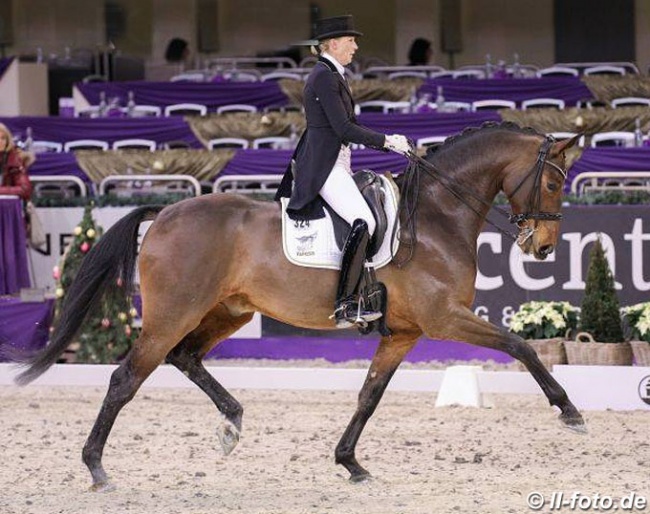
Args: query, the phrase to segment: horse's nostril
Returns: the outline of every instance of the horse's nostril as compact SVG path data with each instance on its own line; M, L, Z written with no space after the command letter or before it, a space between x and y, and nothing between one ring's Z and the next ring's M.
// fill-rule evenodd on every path
M541 247L540 247L539 251L541 255L547 256L551 254L554 250L554 245L545 245Z

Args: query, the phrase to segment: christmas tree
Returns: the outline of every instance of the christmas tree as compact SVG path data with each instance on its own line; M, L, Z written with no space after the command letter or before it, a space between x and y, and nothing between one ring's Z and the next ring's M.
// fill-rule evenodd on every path
M70 347L76 350L74 361L88 363L115 363L127 353L137 336L133 327L133 319L137 312L132 306L131 300L124 295L118 295L112 298L106 298L99 309L89 313ZM61 310L66 298L66 292L74 280L85 256L101 237L103 230L96 225L92 217L92 204L85 207L83 217L79 225L74 228L74 239L66 249L60 265L54 268L53 275L57 283L54 321L49 331L56 331L56 327ZM121 287L121 278L116 284Z
M590 253L585 291L581 306L580 325L580 330L590 333L597 342L620 342L624 340L623 335L619 302L615 288L614 279L605 254L601 241L599 236Z

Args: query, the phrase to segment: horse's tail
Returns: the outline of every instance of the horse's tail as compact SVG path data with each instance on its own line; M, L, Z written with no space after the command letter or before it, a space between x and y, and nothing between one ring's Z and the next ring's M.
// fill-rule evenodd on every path
M88 313L99 307L102 299L107 292L113 295L130 293L132 289L137 253L137 239L140 222L154 219L165 206L144 206L133 211L121 219L104 234L83 260L76 276L66 294L56 328L48 345L40 351L22 360L21 364L29 367L15 378L16 384L25 385L39 377L55 362L76 335ZM117 283L121 277L121 286Z

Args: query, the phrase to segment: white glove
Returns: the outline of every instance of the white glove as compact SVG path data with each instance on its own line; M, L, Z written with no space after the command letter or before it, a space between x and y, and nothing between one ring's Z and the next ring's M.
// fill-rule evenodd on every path
M389 135L385 136L385 141L384 148L395 152L399 154L404 155L411 151L411 147L407 139L404 135L394 134L396 135Z

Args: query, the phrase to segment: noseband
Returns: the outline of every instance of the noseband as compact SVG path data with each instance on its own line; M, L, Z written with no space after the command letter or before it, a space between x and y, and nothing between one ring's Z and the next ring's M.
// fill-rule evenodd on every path
M566 170L546 159L551 147L555 141L552 137L546 136L539 150L535 165L522 179L514 190L509 196L509 199L513 198L516 193L531 176L534 175L534 183L529 195L527 203L528 211L522 213L509 215L509 222L519 226L528 219L551 221L560 221L563 215L559 212L553 213L540 211L541 197L541 181L545 165L550 166L560 174L565 181L567 177Z

